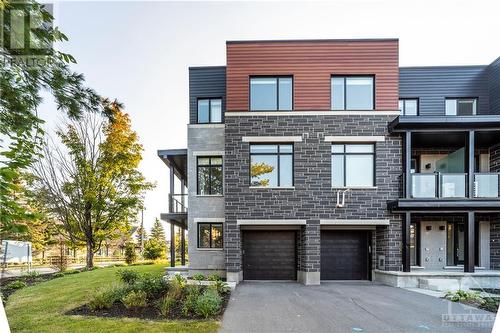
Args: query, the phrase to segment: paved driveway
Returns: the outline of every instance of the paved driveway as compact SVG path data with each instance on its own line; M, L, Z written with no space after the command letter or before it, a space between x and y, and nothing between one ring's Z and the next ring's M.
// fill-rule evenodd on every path
M229 306L224 315L221 332L228 333L257 332L261 333L298 332L330 332L455 332L490 332L492 322L486 322L486 327L466 327L463 322L449 327L443 326L442 316L451 313L477 316L467 316L468 319L480 320L493 317L492 313L467 307L459 304L402 289L366 282L354 282L324 283L320 286L305 286L295 283L243 282L233 292Z

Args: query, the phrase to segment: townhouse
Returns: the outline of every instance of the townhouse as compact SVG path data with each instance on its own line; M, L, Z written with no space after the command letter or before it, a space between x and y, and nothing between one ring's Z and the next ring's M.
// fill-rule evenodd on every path
M189 273L218 273L235 282L246 280L295 280L313 286L325 280L379 280L392 285L410 286L441 277L463 279L472 276L493 285L499 281L500 255L500 211L499 188L500 152L500 58L486 66L421 67L399 68L398 39L350 40L230 41L226 44L227 66L189 68L190 102L187 149L159 150L158 154L170 169L169 211L161 219L188 231Z

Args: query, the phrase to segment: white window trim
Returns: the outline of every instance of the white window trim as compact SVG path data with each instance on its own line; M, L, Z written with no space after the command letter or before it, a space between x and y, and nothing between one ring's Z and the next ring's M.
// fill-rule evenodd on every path
M210 156L215 157L219 156L223 157L224 155L224 151L194 151L192 152L193 156Z
M237 225L306 225L306 220L288 219L281 219L283 220L277 219L239 219L241 220L237 220Z
M265 143L270 142L268 143L285 142L302 142L302 136L243 136L242 138L242 142L259 143Z
M265 116L323 116L328 115L335 116L358 115L383 116L400 116L400 110L394 111L380 111L376 110L366 111L353 110L331 111L248 111L242 110L240 111L225 111L224 116L227 117L235 116L233 117L242 116L254 117Z
M390 224L390 220L386 219L327 219L325 220L320 220L320 225L388 225Z
M194 223L223 223L225 222L225 218L194 218Z
M385 140L385 136L325 136L325 142L340 142L344 143L355 142L384 142Z

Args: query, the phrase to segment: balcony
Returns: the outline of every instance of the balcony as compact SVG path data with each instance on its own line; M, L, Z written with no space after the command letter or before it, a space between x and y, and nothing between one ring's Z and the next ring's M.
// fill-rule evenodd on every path
M188 198L187 194L169 194L169 213L187 213L188 208L187 203L187 198Z

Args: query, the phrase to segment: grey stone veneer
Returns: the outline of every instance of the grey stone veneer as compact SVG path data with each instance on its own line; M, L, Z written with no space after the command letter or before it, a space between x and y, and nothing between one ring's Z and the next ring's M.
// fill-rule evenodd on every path
M236 224L237 219L307 219L307 224L299 231L298 258L299 277L305 272L320 272L320 219L390 219L390 226L378 226L372 241L376 254L386 256L385 270L401 270L401 215L390 213L387 209L387 201L397 199L399 192L399 178L402 168L402 148L400 136L388 136L387 125L396 116L378 115L374 111L374 115L322 115L262 116L226 116L224 177L225 181L225 240L226 267L228 272L237 273L242 271L241 230ZM386 136L385 142L376 142L376 189L354 189L347 193L345 208L336 208L336 190L331 189L331 143L324 140L325 136ZM243 136L302 136L304 141L294 143L294 189L259 189L249 187L249 143L241 141Z
M188 201L189 205L188 210L188 242L189 270L190 274L200 273L207 274L216 272L223 276L225 270L224 251L221 249L198 249L197 244L197 219L208 222L212 219L224 219L224 196L197 196L197 163L195 154L210 154L213 152L224 152L224 125L188 125L188 192L189 196Z

